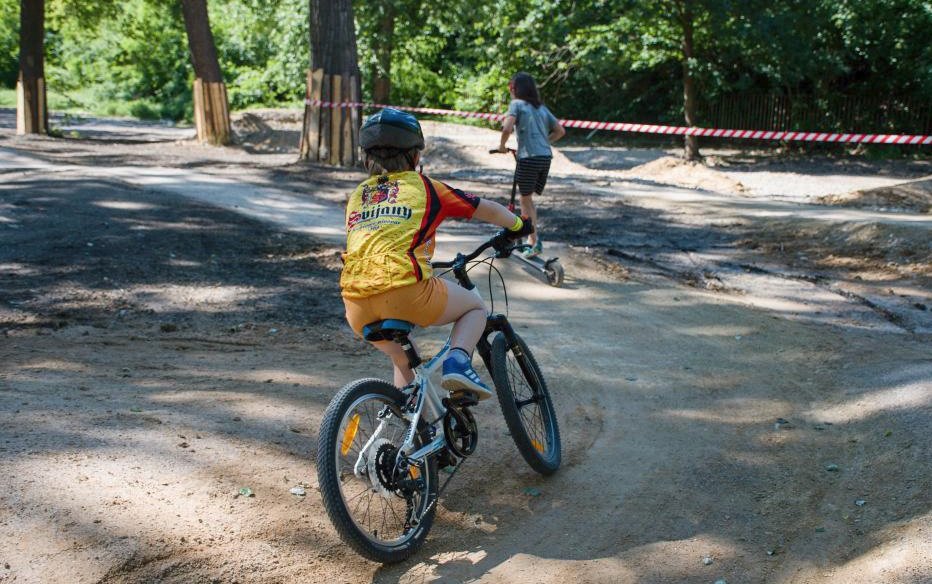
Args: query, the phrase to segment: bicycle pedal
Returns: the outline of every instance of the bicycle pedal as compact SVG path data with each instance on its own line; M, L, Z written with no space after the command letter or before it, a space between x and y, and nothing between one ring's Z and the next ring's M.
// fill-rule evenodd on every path
M461 392L451 393L449 399L449 403L457 407L470 407L478 405L479 402L478 397L475 393L468 391L459 391Z

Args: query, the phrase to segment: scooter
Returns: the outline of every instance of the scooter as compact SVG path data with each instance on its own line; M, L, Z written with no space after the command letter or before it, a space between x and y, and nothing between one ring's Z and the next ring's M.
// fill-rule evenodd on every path
M521 253L512 253L510 257L520 261L533 271L545 276L547 281L551 286L558 287L562 285L564 278L564 270L557 257L545 258L538 255L526 257ZM508 210L514 212L516 208L515 204L517 189L517 175L515 170L513 178L510 201L508 205ZM530 245L526 244L515 249L519 252L523 250L530 249ZM516 150L508 147L508 150L517 161ZM497 154L501 153L498 149L491 149L489 154Z

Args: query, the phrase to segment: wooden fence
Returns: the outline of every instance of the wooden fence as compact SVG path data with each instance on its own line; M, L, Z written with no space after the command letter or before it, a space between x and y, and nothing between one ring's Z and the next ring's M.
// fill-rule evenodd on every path
M355 108L335 108L306 105L300 145L300 157L307 160L318 161L335 166L354 166L360 159L358 148L358 134L360 123L360 111ZM327 75L322 68L307 72L307 95L308 99L335 102L360 102L359 85L355 76Z

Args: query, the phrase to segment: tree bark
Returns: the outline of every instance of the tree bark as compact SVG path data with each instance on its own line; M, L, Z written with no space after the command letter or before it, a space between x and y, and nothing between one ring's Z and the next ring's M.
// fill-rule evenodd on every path
M692 0L682 0L680 7L680 14L683 33L682 45L683 59L684 116L686 125L691 128L696 125L696 93L695 80L692 74L691 64L694 54L693 36L694 32L694 22L692 6ZM684 155L687 160L697 160L701 158L698 141L698 137L686 135L684 139Z
M377 103L386 104L390 103L391 79L391 66L393 47L393 39L395 24L395 16L393 3L387 3L379 19L378 33L373 41L373 48L376 59L372 67L373 91L373 101Z
M231 128L227 95L210 26L206 0L182 0L182 8L192 62L195 71L194 98L195 121L199 141L219 145L229 144L231 139Z
M48 134L48 118L44 72L44 0L21 0L19 72L17 86L17 134Z
M324 73L323 89L325 93L334 76L341 76L341 97L361 95L355 28L352 0L310 0L309 30L310 42L310 67L313 72L321 68ZM347 163L354 164L358 158L355 151L355 140L342 140L343 132L325 131L325 127L331 126L331 111L334 119L341 120L345 117L352 121L351 136L357 136L359 115L353 116L348 109L338 112L306 105L304 128L310 128L315 125L308 120L308 116L319 116L320 140L318 155L320 160L332 164ZM353 150L345 153L340 151L341 146ZM339 136L334 143L328 143L334 136ZM310 136L304 136L301 140L309 140Z

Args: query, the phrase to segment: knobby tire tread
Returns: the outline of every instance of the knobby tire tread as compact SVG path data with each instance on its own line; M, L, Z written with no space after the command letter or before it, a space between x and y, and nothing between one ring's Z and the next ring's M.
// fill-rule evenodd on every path
M522 421L521 415L515 403L515 398L508 374L507 352L511 352L504 334L499 332L494 338L491 351L492 375L501 409L513 440L521 455L532 469L543 475L551 475L560 467L562 457L560 435L556 415L546 383L534 356L524 341L516 335L527 365L536 374L539 384L530 379L525 378L529 386L537 390L543 397L541 414L547 430L552 430L554 449L553 460L544 459L533 446L529 435ZM516 360L521 359L513 355Z
M339 435L340 423L348 408L357 398L367 394L382 395L400 406L404 404L404 395L393 385L383 380L372 378L365 378L350 383L343 387L332 400L325 412L318 437L317 466L319 487L324 506L331 521L343 541L363 557L384 564L396 563L405 560L416 552L424 542L431 528L436 510L435 502L416 528L419 533L399 546L383 546L371 541L355 524L346 507L340 492L338 470L334 461ZM430 485L427 496L429 501L437 498L437 468L435 460L430 460L428 469Z

